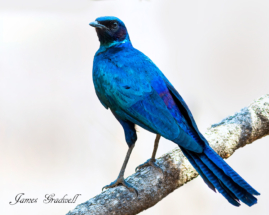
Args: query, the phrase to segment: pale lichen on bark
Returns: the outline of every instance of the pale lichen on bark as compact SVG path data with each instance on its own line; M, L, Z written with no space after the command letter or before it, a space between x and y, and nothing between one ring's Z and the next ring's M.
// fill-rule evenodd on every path
M180 149L177 148L157 159L157 163L164 171L163 175L151 167L147 167L142 169L130 176L126 179L130 184L136 188L139 194L137 198L135 193L131 193L125 188L121 186L109 189L89 200L77 206L74 210L69 212L67 215L88 215L92 214L101 215L109 214L126 215L131 215L136 214L154 205L170 193L198 176L198 174L183 154ZM212 125L204 134L206 138L212 147L221 157L226 158L230 157L237 149L251 143L256 140L269 134L269 93L256 100L248 107L243 108L240 112L226 118L219 123Z

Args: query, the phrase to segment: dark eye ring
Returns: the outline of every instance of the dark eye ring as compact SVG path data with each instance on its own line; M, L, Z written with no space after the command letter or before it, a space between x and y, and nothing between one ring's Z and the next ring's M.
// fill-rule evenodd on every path
M117 22L113 22L115 23L112 23L112 28L114 28L114 29L118 27L118 23Z

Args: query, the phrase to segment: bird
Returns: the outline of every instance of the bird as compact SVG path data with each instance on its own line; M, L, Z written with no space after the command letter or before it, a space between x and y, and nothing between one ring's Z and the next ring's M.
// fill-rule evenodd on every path
M257 198L253 195L261 195L253 188L235 171L211 148L207 140L200 132L192 114L185 101L170 82L156 65L144 54L133 47L126 26L119 18L111 16L106 16L98 18L88 25L94 27L100 42L100 46L94 57L92 74L95 91L98 98L103 106L107 109L109 109L123 128L128 149L125 159L117 179L102 189L114 188L119 185L126 187L129 191L138 193L135 187L125 181L124 174L130 156L137 140L136 125L156 135L153 152L151 158L144 163L138 166L136 171L147 166L151 166L163 174L163 170L156 164L155 156L161 136L175 143L179 147L210 189L216 192L216 190L226 198L228 202L235 206L240 206L241 201L250 207L257 203Z

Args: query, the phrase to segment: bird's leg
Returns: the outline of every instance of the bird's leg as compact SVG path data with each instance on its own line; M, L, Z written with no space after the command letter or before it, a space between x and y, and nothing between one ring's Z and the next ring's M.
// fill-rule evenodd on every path
M151 160L154 162L157 160L155 158L158 147L159 141L161 136L158 134L157 134L155 139L153 153L152 151L152 156Z
M153 154L152 152L152 157L144 163L140 165L137 167L136 167L135 171L136 171L142 168L147 166L151 166L157 170L161 173L163 173L163 171L160 167L155 164L156 159L155 158L158 147L159 141L161 136L158 134L157 133L154 145Z
M127 188L129 191L134 192L138 195L138 194L137 190L124 180L124 173L129 159L132 151L135 145L134 143L131 147L129 147L128 151L121 169L118 177L115 181L110 184L103 187L102 190L105 189L106 189L118 186L120 184Z

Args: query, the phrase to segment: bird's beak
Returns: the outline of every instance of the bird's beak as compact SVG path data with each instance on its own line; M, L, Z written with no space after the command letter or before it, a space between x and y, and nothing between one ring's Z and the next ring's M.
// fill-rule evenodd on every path
M107 29L107 27L99 23L97 22L99 21L95 21L88 24L91 26L97 28L103 29Z

